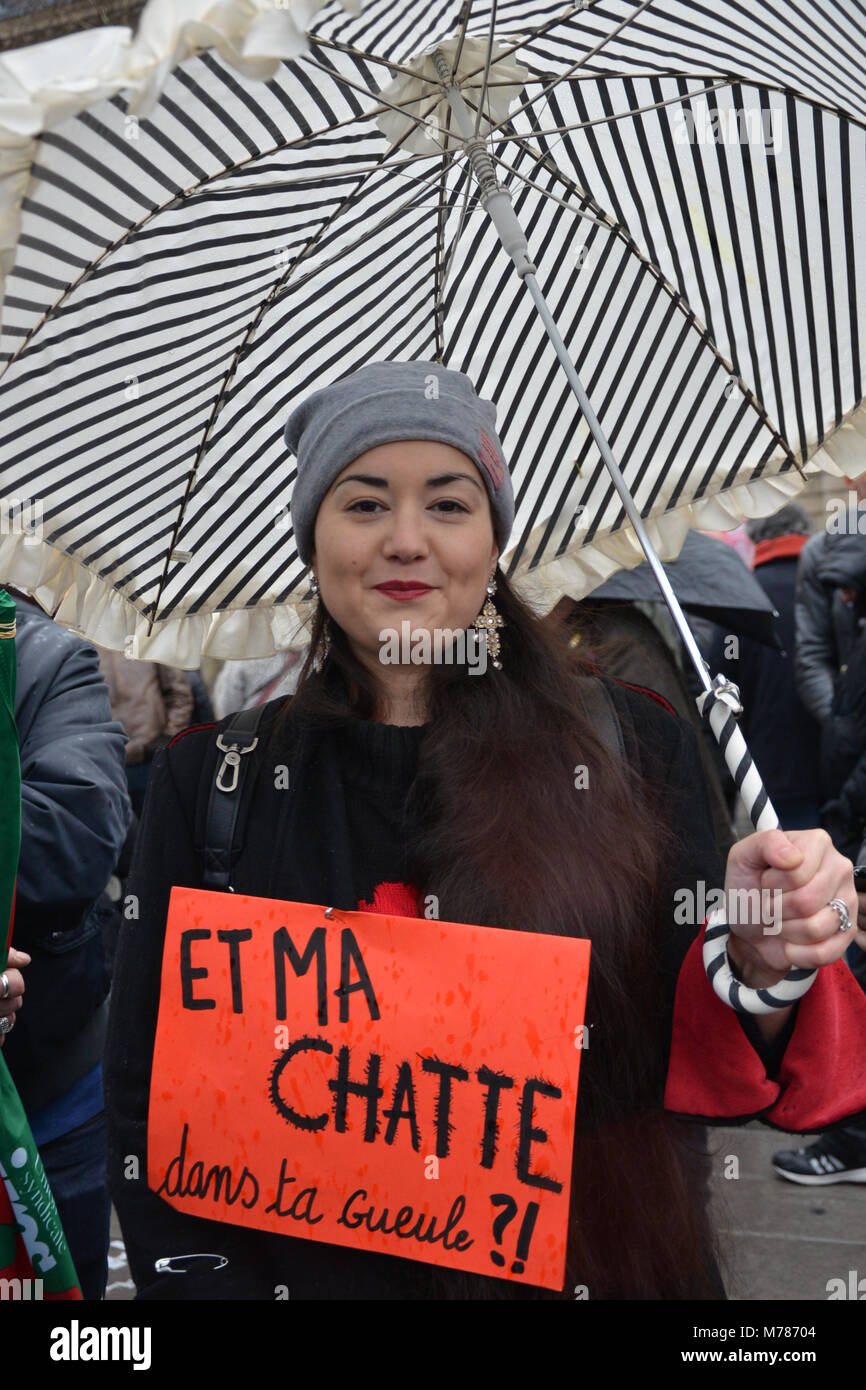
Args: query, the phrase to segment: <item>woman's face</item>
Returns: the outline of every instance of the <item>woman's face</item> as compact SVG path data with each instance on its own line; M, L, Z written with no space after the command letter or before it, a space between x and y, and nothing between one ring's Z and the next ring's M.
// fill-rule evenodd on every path
M469 628L484 604L486 586L498 556L487 492L476 464L455 447L434 441L403 441L380 445L363 453L340 473L320 505L315 524L313 564L325 608L345 632L357 656L368 665L378 662L385 628L402 632L401 623L408 619L412 631Z

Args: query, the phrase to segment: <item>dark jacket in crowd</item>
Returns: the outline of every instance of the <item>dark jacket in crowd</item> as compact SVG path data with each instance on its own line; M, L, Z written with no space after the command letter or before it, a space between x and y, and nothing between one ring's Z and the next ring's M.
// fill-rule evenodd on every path
M16 593L17 675L15 714L19 737L22 789L22 831L12 943L33 956L25 974L26 996L3 1052L26 1109L33 1113L64 1093L101 1060L107 1017L105 1003L109 985L102 940L103 918L112 910L103 894L125 838L129 815L122 727L111 718L107 688L94 649Z
M822 823L841 852L856 860L866 832L866 537L854 534L839 537L832 550L825 553L817 574L826 589L837 597L839 589L857 590L857 597L846 604L852 622L852 636L834 680L833 701L821 735L822 780L825 802L822 813Z
M803 702L797 687L794 662L795 640L794 608L798 558L810 543L804 535L791 534L757 542L754 559L754 574L779 614L776 627L784 653L746 637L738 637L735 649L730 647L728 635L716 628L709 658L712 673L721 671L739 687L744 710L739 723L770 797L784 824L786 806L807 802L814 803L816 818L820 802L819 783L819 751L820 727Z
M186 671L185 673L193 698L193 706L189 721L191 726L214 722L215 718L214 708L209 690L204 679L199 671Z
M855 634L855 616L849 604L845 602L828 572L827 565L833 565L833 556L841 544L843 556L866 555L866 534L839 534L824 529L810 538L800 554L795 601L795 670L800 697L808 712L821 724L830 715L833 699L835 675L845 661ZM857 512L866 523L866 502ZM840 578L837 583L844 585L849 581ZM836 573L844 572L844 561Z

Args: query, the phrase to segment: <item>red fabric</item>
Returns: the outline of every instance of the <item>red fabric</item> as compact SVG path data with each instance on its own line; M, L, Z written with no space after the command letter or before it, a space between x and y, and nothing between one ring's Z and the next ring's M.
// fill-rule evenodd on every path
M782 1090L780 1099L768 1116L774 1124L789 1130L814 1130L866 1109L866 997L843 959L822 969L799 1006L797 1023L778 1072Z
M36 1281L37 1277L20 1233L16 1228L18 1224L4 1183L0 1179L0 1226L15 1230L14 1241L15 1257L12 1263L0 1269L0 1279L9 1280ZM83 1296L78 1285L62 1291L47 1292L42 1286L38 1296L41 1301L81 1301ZM35 1291L31 1289L30 1302L34 1299Z
M672 714L676 715L676 711L667 699L654 690L621 680L617 679L616 684L643 694L651 698Z
M759 542L755 546L753 562L753 568L775 559L797 557L809 538L808 536L796 534L791 534Z
M408 885L400 882L379 883L375 889L372 903L361 899L357 904L358 910L409 917L420 917L416 891Z
M709 1118L735 1118L757 1115L783 1129L794 1131L817 1130L866 1109L866 998L843 960L821 969L813 985L799 1003L795 1025L776 1080L767 1077L764 1065L741 1029L736 1012L717 997L703 969L703 927L684 960L677 982L670 1057L664 1107L678 1113Z
M189 733L217 727L215 723L208 723L195 726L190 726L172 737L168 745L169 747Z
M22 1238L17 1229L17 1221L4 1182L0 1178L0 1227L7 1227L7 1233L14 1233L14 1257L13 1262L0 1270L0 1278L9 1279L33 1279L34 1272Z
M761 1114L775 1103L780 1093L780 1083L768 1079L763 1063L742 1031L736 1012L717 997L706 975L702 959L703 925L681 966L676 988L671 1048L664 1102L665 1108L678 1113L713 1118L729 1118Z

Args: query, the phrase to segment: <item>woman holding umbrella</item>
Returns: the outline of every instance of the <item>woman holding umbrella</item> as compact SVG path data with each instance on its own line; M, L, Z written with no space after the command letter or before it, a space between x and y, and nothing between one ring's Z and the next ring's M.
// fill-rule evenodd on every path
M866 1003L839 960L853 935L857 904L851 868L822 831L756 833L732 848L725 870L717 858L694 732L651 693L608 685L626 756L603 737L589 692L598 679L570 660L497 570L515 507L490 403L479 399L467 378L433 362L371 364L308 398L290 417L285 436L299 463L291 514L299 553L311 568L315 600L311 652L295 697L266 706L230 887L239 893L418 917L434 894L440 919L592 940L587 1016L593 1039L582 1062L575 1139L566 1283L561 1293L378 1254L211 1222L177 1212L148 1189L143 1173L165 919L171 885L202 886L203 812L220 758L211 729L184 733L155 762L129 887L139 902L139 920L127 923L118 949L107 1059L111 1184L140 1298L273 1298L281 1285L295 1298L572 1298L578 1286L594 1298L724 1298L705 1201L705 1166L695 1119L725 1121L761 1116L791 1130L832 1123L866 1106L866 1078L845 1060L866 1044ZM673 897L720 889L776 889L782 918L769 933L758 920L732 925L730 963L745 986L771 988L794 967L821 968L801 1002L760 1017L737 1011L713 991L701 959L703 907L685 921ZM465 659L414 664L382 642L406 620L413 633L491 633L486 670ZM289 791L273 770L289 767Z

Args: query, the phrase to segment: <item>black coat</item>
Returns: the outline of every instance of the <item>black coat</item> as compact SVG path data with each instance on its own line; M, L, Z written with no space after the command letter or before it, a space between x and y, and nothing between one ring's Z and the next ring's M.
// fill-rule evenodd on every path
M754 575L778 611L777 630L784 652L780 652L744 636L736 639L736 648L730 649L729 636L716 629L710 659L711 672L721 671L738 685L744 709L739 722L771 800L784 808L784 802L812 800L818 806L820 797L819 758L820 726L804 704L797 686L795 667L795 591L798 562L797 556L780 556L755 563ZM772 546L778 542L766 542L767 551Z
M866 553L866 535L859 532L859 525L866 527L866 502L858 506L858 528L849 534L823 530L812 536L800 554L795 601L796 644L795 663L799 694L806 708L821 725L831 712L835 674L845 662L855 635L855 621L851 606L843 602L838 587L857 584L852 574L862 569Z
M866 536L855 532L832 537L833 544L825 547L815 571L829 605L844 607L849 630L833 679L832 703L821 732L822 825L830 834L837 849L855 860L866 833L866 618ZM844 588L855 590L858 596L855 602L843 603L839 590Z
M857 636L845 664L836 677L832 710L822 732L822 768L826 797L821 816L822 823L839 851L856 861L866 835L866 619L859 619Z

